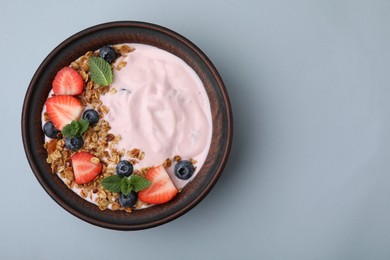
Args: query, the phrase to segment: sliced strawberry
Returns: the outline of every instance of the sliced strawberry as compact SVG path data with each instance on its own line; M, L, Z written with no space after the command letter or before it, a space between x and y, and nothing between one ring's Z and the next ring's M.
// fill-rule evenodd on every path
M97 176L98 176L102 169L102 165L97 157L95 157L91 154L87 152L80 152L78 153L77 153L71 157L75 181L78 184L83 184L91 182Z
M83 110L83 107L79 100L71 96L54 96L47 99L46 104L46 108L49 118L58 130L62 130L65 125L69 124L72 120L76 120L80 117Z
M55 95L78 95L82 93L83 92L84 84L83 78L81 76L77 71L70 67L64 67L57 73L52 83L52 85L53 91Z
M160 204L165 203L169 201L175 197L178 192L165 169L163 166L158 166L152 168L148 170L145 177L152 183L147 189L143 190L138 193L138 198L142 201L146 203L153 204Z

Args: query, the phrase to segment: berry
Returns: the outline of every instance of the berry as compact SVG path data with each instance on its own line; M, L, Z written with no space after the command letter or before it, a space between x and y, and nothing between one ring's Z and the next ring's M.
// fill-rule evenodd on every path
M116 167L116 174L120 176L121 177L126 177L130 176L133 172L133 168L132 164L128 161L127 160L123 160L119 162Z
M151 185L147 188L139 192L138 196L140 200L146 203L153 204L160 204L168 202L176 196L178 192L172 181L169 176L164 167L160 165L160 166L150 168L144 177L151 182Z
M99 120L99 115L97 111L93 109L88 109L86 110L85 110L82 116L82 118L86 120L91 125L95 125Z
M67 137L65 139L65 143L66 147L72 150L76 151L80 149L84 144L83 138L81 136L79 137L71 137L73 138Z
M133 206L136 202L138 198L137 193L135 191L131 191L128 195L125 195L122 193L119 194L119 198L118 199L120 204L124 207L129 208Z
M195 171L195 169L191 162L186 160L182 160L178 162L177 163L174 168L174 172L177 178L181 179L182 180L188 180L192 176Z
M83 92L84 84L83 78L81 76L77 71L70 67L64 67L57 73L52 83L52 85L53 91L55 95L78 95L82 93Z
M95 157L91 154L87 152L79 152L77 153L71 157L75 181L78 184L83 184L88 183L95 179L96 175L97 177L101 171L102 167L102 165L99 159Z
M47 99L46 104L46 108L48 115L49 119L51 120L57 130L62 130L65 125L69 124L73 120L77 120L80 116L83 110L83 107L79 100L71 96L67 96L63 95L64 96L54 96Z
M57 135L61 132L57 129L56 129L51 121L48 121L44 124L43 129L44 133L47 137L55 139L59 136Z
M103 46L100 50L99 52L99 56L105 60L106 62L111 63L115 60L117 55L116 54L115 50L112 47L108 46Z

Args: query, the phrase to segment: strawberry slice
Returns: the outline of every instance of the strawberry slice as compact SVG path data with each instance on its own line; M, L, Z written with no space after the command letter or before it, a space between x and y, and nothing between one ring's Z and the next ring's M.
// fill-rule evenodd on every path
M99 159L91 154L87 152L81 152L77 153L71 157L75 181L78 184L83 184L91 182L97 176L98 176L102 169L102 165Z
M146 189L139 192L137 197L142 201L146 203L153 204L160 204L168 202L176 196L178 192L172 181L169 176L164 167L162 165L149 169L145 176L145 178L149 180L152 184Z
M54 96L47 99L46 104L46 110L50 119L54 125L58 130L62 130L65 125L69 124L72 120L76 120L80 117L83 110L83 107L79 100L71 96Z
M70 67L64 67L57 73L52 83L52 85L53 91L55 95L78 95L82 93L83 91L84 86L84 82L81 76L77 71Z

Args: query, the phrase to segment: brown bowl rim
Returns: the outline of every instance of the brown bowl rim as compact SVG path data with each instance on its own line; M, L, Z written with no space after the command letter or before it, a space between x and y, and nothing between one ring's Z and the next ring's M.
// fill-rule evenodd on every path
M26 155L31 168L38 181L47 193L63 208L75 216L91 224L106 228L118 230L137 230L155 227L173 220L181 216L197 205L210 191L214 186L222 173L225 166L231 149L233 137L233 121L231 105L226 88L217 70L210 60L197 46L181 35L167 28L151 23L136 21L115 21L96 25L83 30L70 37L58 45L43 61L35 73L28 87L23 104L21 120L22 136L23 144ZM189 58L194 59L208 70L206 74L210 72L213 78L215 90L220 98L217 102L221 102L223 110L214 113L219 118L223 117L223 124L218 130L223 131L223 135L218 141L223 143L223 147L219 147L219 163L215 167L214 173L205 173L209 179L207 183L202 183L202 189L194 197L194 192L189 194L190 198L185 197L185 203L174 203L172 208L167 202L167 205L159 205L160 209L157 209L161 216L153 218L148 222L137 222L133 223L124 221L120 222L113 221L111 217L107 220L103 217L96 215L96 212L86 214L84 207L90 208L92 203L79 201L75 203L66 199L62 193L66 192L57 187L53 187L52 178L44 174L48 173L43 171L45 162L36 158L44 158L42 153L32 143L38 143L43 137L43 133L39 133L40 122L33 121L34 114L29 114L32 105L42 104L34 100L34 96L37 89L41 91L42 87L37 85L41 79L51 62L71 45L87 38L91 35L108 33L106 32L111 29L115 29L127 33L132 36L135 42L143 37L142 32L150 33L147 44L159 45L162 37L168 39L168 49L171 43L174 49L175 45L179 45L184 49L194 55ZM55 65L59 67L66 65L59 62ZM76 53L74 57L78 57L80 53ZM135 213L141 216L143 213ZM185 62L191 62L191 59ZM118 214L115 212L110 214ZM80 202L81 205L76 204Z

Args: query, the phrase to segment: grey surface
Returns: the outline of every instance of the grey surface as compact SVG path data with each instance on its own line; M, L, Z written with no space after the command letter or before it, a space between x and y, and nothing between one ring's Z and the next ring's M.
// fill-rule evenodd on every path
M8 1L2 4L0 20L1 38L1 107L3 118L0 139L1 180L0 259L69 259L80 259L390 259L390 253L390 93L390 1L378 1L198 1L67 1ZM95 24L115 20L141 20L166 26L189 38L205 52L220 71L230 95L235 119L235 141L226 170L212 192L194 209L177 220L153 229L135 232L122 232L102 229L83 222L66 212L47 195L35 179L25 157L20 136L20 117L23 98L29 82L40 63L53 48L70 35Z

